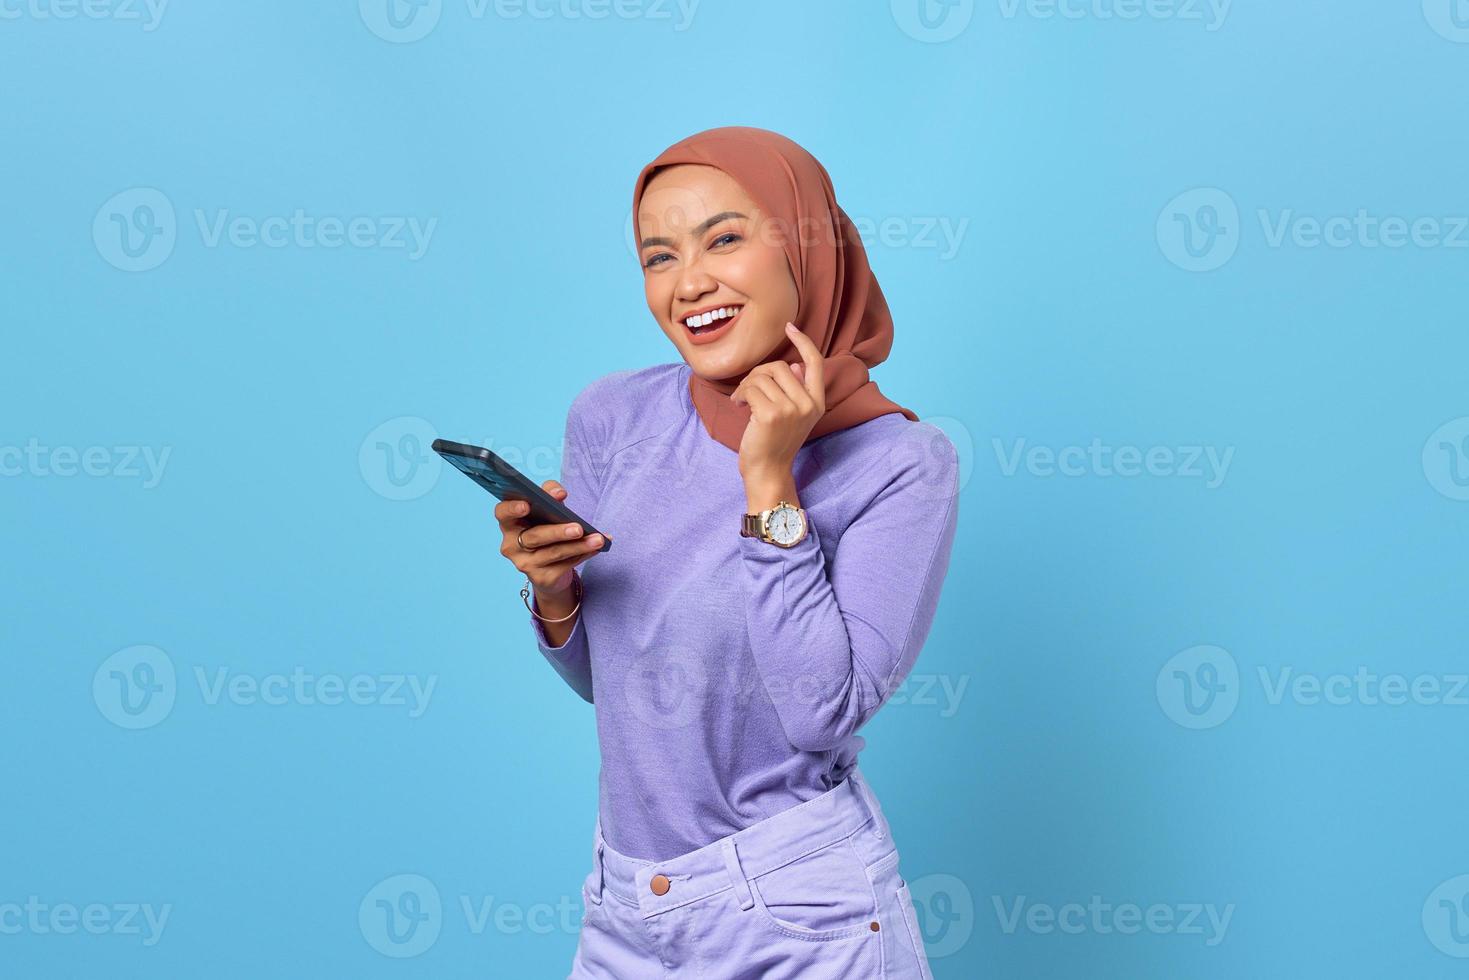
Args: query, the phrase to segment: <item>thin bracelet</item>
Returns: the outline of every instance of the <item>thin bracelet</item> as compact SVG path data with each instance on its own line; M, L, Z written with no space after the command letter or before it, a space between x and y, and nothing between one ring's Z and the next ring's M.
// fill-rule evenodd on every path
M550 619L541 616L532 608L530 599L531 583L528 578L520 593L524 603L533 616L545 622L563 622L575 615L580 606L582 597L582 588L579 576L573 572L573 590L577 600L576 604L567 615L558 619Z

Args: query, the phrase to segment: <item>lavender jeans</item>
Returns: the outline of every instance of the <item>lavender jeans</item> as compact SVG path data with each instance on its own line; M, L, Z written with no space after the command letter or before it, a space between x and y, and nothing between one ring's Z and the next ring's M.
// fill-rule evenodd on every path
M670 977L731 980L902 978L906 980L932 980L908 888L899 873L899 856L874 794L855 767L846 780L826 793L688 853L657 863L625 856L609 848L596 824L593 868L583 884L584 917L570 980L643 980Z

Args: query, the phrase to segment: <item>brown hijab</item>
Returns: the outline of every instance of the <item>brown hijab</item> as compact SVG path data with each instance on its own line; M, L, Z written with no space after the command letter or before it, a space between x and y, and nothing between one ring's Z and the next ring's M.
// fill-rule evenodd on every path
M882 395L868 370L885 360L893 343L893 322L880 286L869 266L860 236L836 200L832 181L821 163L794 141L773 132L753 127L720 127L694 134L667 148L641 171L635 186L633 203L634 241L642 241L637 210L647 184L658 168L679 164L705 164L721 169L735 179L782 232L783 244L800 298L794 324L813 341L824 357L825 413L807 437L807 441L888 413L899 412L914 422L919 416ZM742 378L711 381L691 373L690 396L710 436L736 452L751 415L748 405L736 405L729 400ZM801 353L787 340L768 359L801 364Z

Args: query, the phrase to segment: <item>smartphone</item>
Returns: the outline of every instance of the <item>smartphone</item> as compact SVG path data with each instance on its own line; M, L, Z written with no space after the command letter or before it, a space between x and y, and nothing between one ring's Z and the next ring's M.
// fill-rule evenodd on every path
M431 448L463 473L500 500L528 501L530 509L526 519L530 525L578 523L583 529L582 539L594 533L601 533L491 450L484 448L435 438ZM603 544L597 553L610 551L611 539L603 532Z

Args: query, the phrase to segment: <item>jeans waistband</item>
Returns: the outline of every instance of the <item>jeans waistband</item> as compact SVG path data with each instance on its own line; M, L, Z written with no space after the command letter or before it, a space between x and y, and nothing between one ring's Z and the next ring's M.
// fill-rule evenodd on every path
M868 784L855 766L842 783L814 798L697 849L666 860L652 861L623 855L605 843L598 818L595 836L595 862L589 890L590 901L601 903L604 888L626 904L637 907L645 918L697 901L729 888L736 888L743 909L753 907L748 881L819 849L863 831L879 842L890 838L889 827ZM656 875L668 879L668 889L660 896L650 886Z

